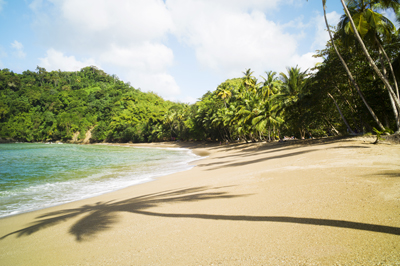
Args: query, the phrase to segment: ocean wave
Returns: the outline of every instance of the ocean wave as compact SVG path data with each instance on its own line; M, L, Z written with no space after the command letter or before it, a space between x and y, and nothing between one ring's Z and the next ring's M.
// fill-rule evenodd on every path
M51 150L34 149L38 152L43 152L46 156L36 156L43 159L52 168L47 169L50 177L46 176L46 172L37 176L37 182L31 181L36 179L35 173L31 173L30 183L17 185L5 191L0 191L0 200L4 203L0 208L0 217L8 216L49 207L96 196L118 190L127 187L151 181L159 177L194 168L188 163L204 158L194 154L191 150L182 148L171 148L161 150L157 149L149 149L145 152L134 147L128 150L113 146L101 146L107 148L96 149L91 146L69 146L73 144L67 144L59 146L52 146ZM68 154L59 157L52 157L48 153L57 147ZM86 164L91 166L87 169L81 169L83 154L89 160ZM21 174L28 169L32 169L32 163L23 165L20 170ZM36 160L34 165L42 163ZM65 166L60 168L61 163ZM72 169L67 171L64 169Z

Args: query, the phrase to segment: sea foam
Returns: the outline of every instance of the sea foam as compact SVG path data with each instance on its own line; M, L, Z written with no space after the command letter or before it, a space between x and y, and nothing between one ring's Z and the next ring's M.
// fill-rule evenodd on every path
M75 145L71 144L57 145L35 144L25 143L21 144L11 144L6 147L0 145L0 161L6 162L0 166L0 217L36 210L100 195L106 193L153 180L158 177L181 171L190 170L193 166L188 163L203 158L194 154L189 149L175 148L143 148L124 147L89 145Z

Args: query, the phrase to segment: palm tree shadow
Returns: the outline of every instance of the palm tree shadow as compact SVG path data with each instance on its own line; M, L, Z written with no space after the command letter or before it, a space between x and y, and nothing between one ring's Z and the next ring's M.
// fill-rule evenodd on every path
M185 218L213 220L243 221L256 222L272 222L302 224L352 229L396 235L400 235L400 228L391 226L380 225L340 220L296 217L284 216L262 216L228 215L193 214L159 213L147 211L147 209L166 203L190 202L214 199L226 199L230 198L247 196L249 195L231 195L225 192L214 192L208 187L197 187L193 188L160 192L136 197L121 201L98 202L92 205L85 205L78 208L62 210L45 214L36 218L38 221L33 222L31 225L20 230L15 231L1 237L0 240L4 239L9 236L14 235L18 237L27 236L44 229L58 224L79 216L85 215L69 228L69 233L75 237L76 241L80 242L89 240L101 232L111 229L114 224L118 222L117 215L121 212L125 212L156 217L173 218Z
M222 164L226 162L220 162L221 166L217 164L219 163L214 163L204 164L200 166L209 166L218 165L211 168L207 169L207 171L209 171L223 168L234 167L253 164L263 162L265 161L278 159L283 158L288 158L303 154L310 153L315 151L315 149L309 149L311 150L300 151L288 153L280 155L272 156L267 156L257 159L250 160L237 162L226 164Z
M1 237L0 240L12 235L16 235L18 237L27 236L44 229L53 226L82 215L86 215L80 219L70 228L69 233L75 236L77 241L83 241L94 237L97 233L111 229L113 224L118 223L117 214L121 212L140 213L140 211L154 207L161 204L170 203L188 202L215 199L239 197L247 195L229 195L225 192L208 192L209 187L197 187L193 188L167 191L140 196L117 202L113 201L103 202L98 202L92 205L84 205L78 208L61 210L45 214L36 218L40 220L34 222L30 225L20 230L15 231Z
M302 217L278 216L256 216L234 215L220 215L198 214L174 214L158 213L150 212L140 211L137 213L145 215L161 217L180 218L192 218L212 220L246 221L255 222L274 222L285 223L304 224L320 226L325 226L351 229L374 232L390 234L395 235L400 235L400 228L391 226L371 224L341 220L312 218Z

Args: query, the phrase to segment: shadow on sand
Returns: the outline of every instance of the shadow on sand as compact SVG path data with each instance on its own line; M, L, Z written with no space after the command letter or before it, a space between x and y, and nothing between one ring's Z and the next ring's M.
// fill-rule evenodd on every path
M358 148L369 149L370 147L364 144L357 145L351 144L346 145L346 141L352 141L353 137L345 136L347 137L334 137L317 139L295 140L290 140L283 142L275 142L267 143L263 142L247 144L245 143L232 143L228 145L219 145L215 144L213 145L209 144L211 150L212 149L223 151L240 150L240 154L231 154L223 156L216 156L212 159L218 161L209 163L200 163L196 165L199 167L211 167L206 170L214 170L229 167L235 167L258 163L265 161L279 159L288 158L313 152L318 150L318 146L334 143L341 142L344 146L329 148L327 149L353 149ZM232 162L236 157L247 158L239 162ZM263 158L251 159L261 154L264 154ZM282 155L273 155L278 152L284 153ZM307 150L303 150L304 146L309 148Z
M185 214L173 213L160 213L147 211L147 209L166 203L177 203L199 201L215 199L226 199L230 198L247 196L249 195L230 195L224 192L213 191L213 188L205 187L198 187L194 188L184 189L173 191L168 191L140 196L121 201L98 202L92 205L85 205L78 208L62 210L45 214L36 218L37 220L30 225L22 229L10 233L1 237L0 241L11 235L16 235L17 237L28 236L38 231L61 223L78 216L83 215L77 222L70 227L69 232L78 242L88 240L103 231L111 229L112 225L118 223L117 214L120 212L127 212L135 214L167 218L183 218L214 220L241 221L256 222L272 222L302 224L352 229L397 235L400 235L400 228L388 226L370 224L339 220L310 218L279 216L260 216L238 215Z
M81 218L70 228L69 233L75 236L77 241L82 241L89 238L102 231L110 229L112 225L118 222L117 215L120 212L140 213L142 211L162 204L169 203L189 202L213 199L217 199L239 197L247 195L229 195L225 192L213 192L211 188L204 187L191 188L172 191L167 191L140 196L121 201L98 202L92 205L84 205L78 208L62 210L45 214L36 218L38 221L33 222L30 226L3 236L0 239L1 240L11 235L17 235L17 237L28 236L38 231L60 223L81 215L86 215Z
M216 163L202 164L197 165L199 166L207 166L218 165L218 166L207 169L208 171L229 167L235 167L253 164L276 159L287 158L312 152L315 150L308 150L304 151L301 151L288 153L280 155L274 156L265 156L262 158L254 159L226 164L223 164L229 161Z

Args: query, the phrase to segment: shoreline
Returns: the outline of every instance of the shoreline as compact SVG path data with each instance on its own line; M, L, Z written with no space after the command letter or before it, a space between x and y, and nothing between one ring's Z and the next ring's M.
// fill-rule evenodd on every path
M11 213L7 214L3 216L0 216L0 220L6 218L20 215L28 213L47 209L79 201L96 197L104 195L104 194L116 192L122 189L142 184L144 183L156 181L159 177L167 176L175 173L187 171L194 167L194 162L204 159L208 153L201 151L197 151L193 152L190 148L184 148L176 145L165 143L161 143L161 145L153 146L155 145L139 145L123 143L104 143L98 144L84 144L87 145L94 145L117 146L121 146L137 148L162 149L176 149L187 150L198 157L191 160L183 163L190 169L178 169L174 172L170 173L165 173L161 174L159 173L155 173L149 177L143 179L139 179L137 183L118 188L114 190L110 190L96 193L96 194L71 200L71 199L62 201L57 203L53 203L44 207L27 210L16 210ZM67 144L73 144L82 145L77 143L64 143ZM35 144L47 144L45 143L32 143ZM65 144L63 143L52 143L55 144ZM6 143L9 144L15 144L13 143Z
M270 264L275 265L315 265L354 264L373 265L381 262L389 264L397 263L400 256L400 182L399 147L395 145L371 145L367 139L349 139L316 141L309 143L272 144L264 143L218 145L194 144L191 151L209 153L207 158L195 161L196 166L190 170L156 178L154 181L132 186L98 196L32 212L0 218L0 264L9 265L115 265L148 264L155 265L197 265L201 264L244 265ZM157 146L140 144L139 146Z
M217 145L213 143L211 144L206 144L198 142L182 142L185 144L182 144L174 142L154 142L152 143L99 143L83 144L86 145L96 145L117 146L135 147L142 148L159 148L166 149L171 148L186 149L190 150L194 154L198 156L207 157L210 153L204 149L198 148L201 147L213 146Z

